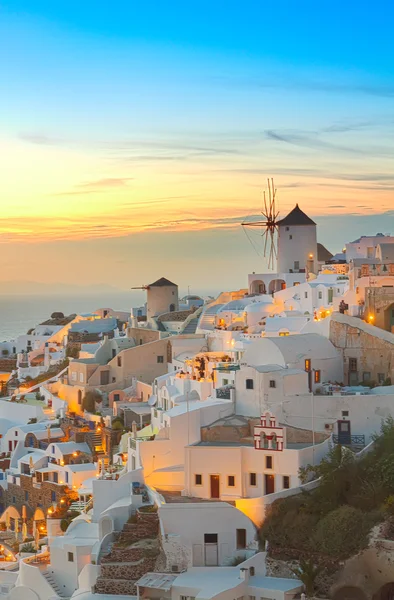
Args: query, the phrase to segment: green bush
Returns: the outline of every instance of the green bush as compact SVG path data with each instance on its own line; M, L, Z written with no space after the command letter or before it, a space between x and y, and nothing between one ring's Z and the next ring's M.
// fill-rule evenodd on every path
M314 533L312 536L312 543L319 552L335 557L347 558L361 549L366 547L368 543L368 535L372 526L376 520L374 513L364 513L360 510L352 507L344 505L326 515L317 525Z
M84 410L88 412L93 413L95 412L95 407L96 403L101 403L102 401L102 397L100 393L96 391L87 391L82 401L82 406Z
M30 553L35 553L36 551L34 544L30 543L25 543L20 549L21 552Z

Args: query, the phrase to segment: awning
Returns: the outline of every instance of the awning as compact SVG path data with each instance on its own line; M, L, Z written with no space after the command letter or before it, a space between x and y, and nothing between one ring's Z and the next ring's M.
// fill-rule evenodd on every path
M137 438L140 438L151 437L155 435L160 431L157 427L152 428L152 425L148 425L139 431L137 431Z

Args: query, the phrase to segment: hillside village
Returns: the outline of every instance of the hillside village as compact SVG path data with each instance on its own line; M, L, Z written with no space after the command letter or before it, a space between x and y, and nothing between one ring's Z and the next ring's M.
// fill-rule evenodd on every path
M239 599L290 600L305 592L308 597L359 600L387 600L394 597L394 460L394 237L380 233L347 242L342 253L333 256L318 240L316 223L297 206L279 222L275 269L245 276L245 289L223 291L215 300L192 294L180 299L177 285L163 276L145 287L146 305L128 310L101 308L89 314L54 314L17 339L0 343L0 598L15 600L150 598L174 600L234 600Z

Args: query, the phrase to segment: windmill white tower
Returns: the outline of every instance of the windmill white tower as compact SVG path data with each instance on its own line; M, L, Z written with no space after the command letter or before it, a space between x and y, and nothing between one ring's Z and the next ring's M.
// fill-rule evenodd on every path
M317 262L317 252L316 223L301 210L298 205L283 219L278 219L279 213L276 202L276 191L273 180L268 179L268 193L263 195L264 203L264 208L261 212L265 220L248 222L244 221L242 225L244 229L249 227L260 229L263 243L264 257L268 259L268 269L282 274L295 273L305 273L316 272Z
M298 273L302 272L311 273L316 273L315 267L317 267L317 248L316 223L299 208L297 203L295 207L286 217L276 222L278 230L278 248L277 271L283 273Z

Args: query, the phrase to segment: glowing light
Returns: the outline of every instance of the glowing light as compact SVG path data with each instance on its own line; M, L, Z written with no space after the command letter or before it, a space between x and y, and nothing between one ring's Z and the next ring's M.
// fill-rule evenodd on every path
M310 260L311 259L313 258L313 254L311 252L309 255Z
M97 427L97 432L101 432L101 427Z
M76 453L75 451L73 454L74 457L77 457L78 455L77 451Z
M62 499L61 498L60 503L65 503L65 501L66 500Z
M368 320L369 322L373 322L374 320L374 315L371 314L368 316Z

